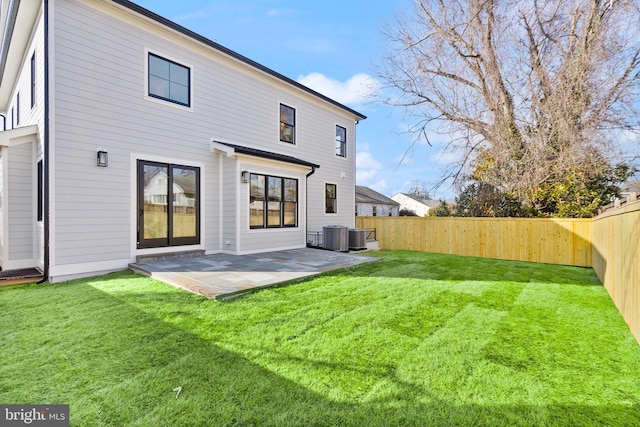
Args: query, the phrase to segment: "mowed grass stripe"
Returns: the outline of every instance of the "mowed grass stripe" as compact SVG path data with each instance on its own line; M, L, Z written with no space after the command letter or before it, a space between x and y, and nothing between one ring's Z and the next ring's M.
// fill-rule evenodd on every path
M403 251L375 253L379 262L330 273L293 285L264 290L227 303L211 301L128 271L51 286L19 286L0 290L0 403L70 403L72 425L375 425L640 425L640 348L591 269L512 262ZM177 398L173 388L183 387Z

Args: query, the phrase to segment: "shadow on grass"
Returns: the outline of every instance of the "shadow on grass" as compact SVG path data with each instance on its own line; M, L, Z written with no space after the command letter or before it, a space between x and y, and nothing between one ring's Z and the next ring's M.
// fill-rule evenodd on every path
M81 281L53 286L32 286L0 291L0 328L3 332L0 356L0 403L70 403L72 425L347 425L582 425L586 424L625 425L640 424L640 412L637 407L620 405L502 405L497 402L485 405L458 404L438 396L433 390L402 379L391 368L380 374L380 379L391 383L393 391L378 399L337 400L317 392L264 368L237 353L223 349L212 339L203 338L161 319L151 308L156 304L161 315L186 316L191 322L198 321L191 311L204 304L208 307L217 304L177 290L166 291L159 283L149 288L147 279L141 279L142 289L137 289L137 276L125 273L103 279L105 291ZM362 368L343 364L329 364L328 368L336 371ZM120 281L124 281L134 292L129 294ZM111 279L118 285L117 289L109 288ZM173 390L179 386L183 389L179 395ZM321 363L307 360L311 364Z

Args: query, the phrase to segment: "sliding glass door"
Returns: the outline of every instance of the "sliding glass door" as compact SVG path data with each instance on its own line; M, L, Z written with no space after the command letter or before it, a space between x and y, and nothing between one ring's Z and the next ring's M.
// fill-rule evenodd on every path
M145 161L139 160L138 165L138 248L148 248L200 244L200 169L195 167Z

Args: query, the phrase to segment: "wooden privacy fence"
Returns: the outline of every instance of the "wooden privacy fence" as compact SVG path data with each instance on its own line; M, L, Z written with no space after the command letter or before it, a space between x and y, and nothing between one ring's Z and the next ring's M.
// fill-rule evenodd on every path
M376 228L380 249L402 249L502 259L590 267L591 265L640 344L640 201L635 201L615 210L608 211L594 219L557 219L426 217L356 217L356 228Z
M626 205L619 209L608 211L593 220L593 268L610 295L618 309L629 326L636 339L640 342L640 200Z
M429 217L356 217L356 228L376 228L380 249L402 249L501 259L591 267L592 263L592 219L492 218Z

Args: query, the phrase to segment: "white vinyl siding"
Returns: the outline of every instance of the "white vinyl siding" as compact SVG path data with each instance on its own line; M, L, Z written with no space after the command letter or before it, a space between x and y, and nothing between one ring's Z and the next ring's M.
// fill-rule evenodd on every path
M224 157L223 160L223 191L221 203L223 207L222 246L221 251L235 252L237 249L237 237L236 228L239 220L238 215L238 205L236 201L237 195L237 184L241 179L234 160Z
M35 214L34 209L34 173L32 157L33 143L25 143L10 148L7 179L10 185L7 192L6 209L8 209L8 219L10 226L8 230L8 244L9 250L7 256L8 261L33 260Z
M29 135L29 142L11 141L12 146L3 148L3 170L0 175L4 181L2 185L2 199L0 211L0 236L0 245L4 245L0 250L0 260L4 269L44 266L44 226L36 222L36 189L37 161L43 157L44 106L44 28L42 10L35 20L29 41L25 48L22 61L9 100L10 104L7 108L7 129L11 128L10 111L14 112L13 119L17 121L18 110L17 99L19 93L19 123L14 123L16 128L25 128L36 124L40 135ZM35 76L36 80L35 105L31 108L32 73L31 58L35 55L36 59Z
M219 251L246 252L304 245L305 191L309 187L309 217L315 229L327 224L324 212L324 181L338 182L338 213L330 221L352 227L354 223L355 125L347 126L347 161L334 155L335 123L354 123L353 115L268 75L154 24L119 11L118 6L107 3L70 0L54 4L52 17L55 38L52 42L55 107L53 111L55 155L51 161L56 173L54 201L55 226L51 236L54 242L52 263L61 266L74 264L135 258L131 242L137 231L131 220L135 208L135 194L131 194L131 154L143 159L148 155L170 158L179 163L202 162L205 167L201 177L205 189L202 195L203 248L209 253ZM246 187L240 184L240 166L235 160L223 157L221 172L217 154L210 151L209 142L211 138L221 141L297 157L322 165L307 182L305 176L311 168L294 167L293 177L299 180L299 226L294 229L265 230L275 232L249 234ZM190 67L192 91L191 110L145 100L145 52L155 52ZM281 144L278 139L279 122L274 110L281 103L296 107L296 145ZM109 167L95 167L97 149L109 152ZM286 176L278 167L273 175Z

